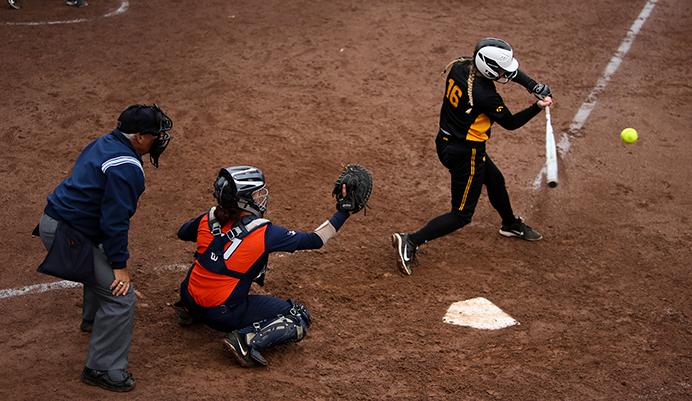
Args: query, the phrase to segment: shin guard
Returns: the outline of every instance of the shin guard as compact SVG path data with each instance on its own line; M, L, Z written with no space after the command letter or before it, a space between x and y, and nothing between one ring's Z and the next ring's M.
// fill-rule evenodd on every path
M253 325L241 330L241 334L246 334L247 342L250 347L253 351L261 351L270 347L288 342L300 342L307 334L311 321L310 313L304 305L295 303L289 300L292 305L288 315L278 315L277 317L263 320L255 323Z

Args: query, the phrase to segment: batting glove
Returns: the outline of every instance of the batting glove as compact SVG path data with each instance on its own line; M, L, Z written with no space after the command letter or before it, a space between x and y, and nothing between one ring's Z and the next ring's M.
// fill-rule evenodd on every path
M542 83L537 83L532 90L532 92L536 98L540 99L541 100L548 96L551 96L551 90L549 86L549 85Z

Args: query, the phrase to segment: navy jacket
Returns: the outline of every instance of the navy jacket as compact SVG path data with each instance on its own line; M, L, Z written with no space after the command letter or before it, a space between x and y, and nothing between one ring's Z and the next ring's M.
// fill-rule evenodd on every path
M128 246L128 235L130 219L135 213L138 200L145 188L145 179L141 158L129 141L118 129L89 143L76 160L70 176L61 182L48 198L45 213L55 219L66 223L96 244L102 244L106 255L112 267L116 269L125 267L129 257Z

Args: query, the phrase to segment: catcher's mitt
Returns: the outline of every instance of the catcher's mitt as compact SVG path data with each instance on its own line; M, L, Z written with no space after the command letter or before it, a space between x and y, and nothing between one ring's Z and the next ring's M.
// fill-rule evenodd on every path
M350 212L351 213L356 213L367 207L367 203L372 191L372 177L370 172L359 164L348 164L340 174L335 183L333 191L333 195L336 199L336 206L337 210Z

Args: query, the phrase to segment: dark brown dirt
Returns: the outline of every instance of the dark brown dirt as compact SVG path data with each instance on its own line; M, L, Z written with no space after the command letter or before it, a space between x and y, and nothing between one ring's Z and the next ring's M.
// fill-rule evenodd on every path
M90 140L112 128L119 112L130 102L158 102L175 119L174 139L158 170L147 167L147 190L132 224L130 267L140 292L130 366L139 384L127 398L140 400L301 399L324 400L688 400L692 395L691 266L692 94L690 82L692 11L687 0L660 0L562 163L559 188L534 190L532 184L544 161L544 118L540 116L516 132L496 128L488 150L505 175L515 209L546 236L536 244L499 237L497 217L484 196L471 226L426 246L412 278L398 275L388 237L393 231L413 230L448 207L448 174L436 159L433 142L443 86L439 73L450 59L470 52L476 40L489 34L509 39L524 70L553 86L557 104L552 116L557 134L564 132L642 8L645 1L391 1L133 1L123 16L99 17L119 6L116 0L92 0L86 9L67 8L61 1L24 0L21 12L0 8L0 85L3 97L0 122L0 230L2 234L0 288L16 288L51 280L34 272L45 251L29 233L40 216L47 194L66 176L80 150ZM347 162L360 162L372 170L377 184L368 216L355 215L329 245L320 251L272 256L266 292L303 301L314 313L314 327L306 341L267 352L270 368L247 370L237 367L221 347L221 334L202 327L178 328L170 308L193 247L174 238L179 224L211 204L210 184L220 166L248 163L264 168L272 191L270 219L285 226L308 231L321 223L334 208L328 192L337 173ZM79 383L88 337L78 331L81 290L67 289L0 300L0 399L119 399L123 397ZM500 331L482 331L441 323L451 302L485 296L522 323ZM523 89L511 85L500 89L511 108L516 111L533 101ZM17 26L6 22L51 21L89 17L89 22L57 25ZM639 130L641 141L631 146L619 142L620 129L630 126Z

